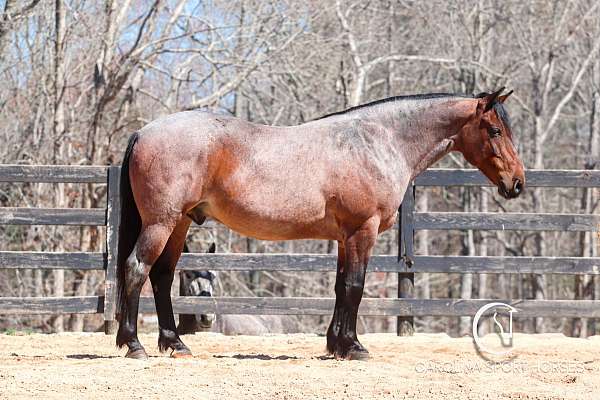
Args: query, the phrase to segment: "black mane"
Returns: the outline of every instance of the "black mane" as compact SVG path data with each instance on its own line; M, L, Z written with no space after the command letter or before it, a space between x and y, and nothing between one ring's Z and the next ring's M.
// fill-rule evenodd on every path
M377 100L346 109L346 110L339 111L327 114L315 119L318 120L323 119L332 116L345 114L353 111L373 106L390 102L409 100L421 100L437 98L454 97L475 97L470 95L447 93L429 93L425 94L416 94L396 96L391 97Z
M508 114L505 108L501 102L495 102L493 106L494 110L495 110L498 117L503 123L509 131L510 132L511 132L511 128L510 121Z
M410 100L424 100L428 99L452 97L475 98L484 97L489 94L484 92L476 95L472 95L453 93L436 93L418 94L395 96L377 100L340 111L330 113L315 119L316 120L320 120L332 116L341 115L361 109L390 102ZM495 102L493 107L498 116L510 131L510 121L506 110L501 102Z

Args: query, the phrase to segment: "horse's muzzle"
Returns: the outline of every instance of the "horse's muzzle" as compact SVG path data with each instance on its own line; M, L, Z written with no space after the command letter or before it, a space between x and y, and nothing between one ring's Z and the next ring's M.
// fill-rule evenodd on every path
M210 329L216 318L215 314L211 313L210 314L206 314L196 315L196 319L201 329Z

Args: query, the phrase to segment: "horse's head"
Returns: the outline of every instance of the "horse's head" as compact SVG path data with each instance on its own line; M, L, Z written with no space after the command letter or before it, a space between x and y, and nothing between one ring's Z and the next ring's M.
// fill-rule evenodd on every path
M524 166L515 149L509 119L503 104L512 91L502 96L503 88L493 93L484 93L475 97L477 103L475 112L461 130L455 141L454 148L462 153L468 162L475 166L498 187L498 192L507 199L516 198L521 194L525 186Z
M214 290L214 284L216 280L216 275L213 271L204 270L202 271L183 271L183 281L185 286L184 290L186 296L197 296L212 297ZM210 328L215 319L215 315L212 313L208 314L196 314L196 320L200 328L206 329Z
M208 270L189 270L180 272L180 295L187 296L194 296L213 297L214 287L217 278L216 273ZM215 319L215 313L208 314L197 314L191 318L194 322L187 318L182 327L180 315L180 332L191 333L195 332L196 328L205 329L210 329ZM215 253L216 249L215 243L213 242L206 253ZM189 253L187 245L185 243L183 251ZM191 316L185 316L189 318Z

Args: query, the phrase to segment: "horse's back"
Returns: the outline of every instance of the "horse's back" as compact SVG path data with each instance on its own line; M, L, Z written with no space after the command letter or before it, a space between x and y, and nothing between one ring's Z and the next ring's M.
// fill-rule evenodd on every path
M147 211L145 218L158 222L169 212L174 220L183 214L212 217L240 233L260 239L273 240L312 238L339 239L338 215L351 214L356 222L371 215L377 206L369 188L373 183L359 159L360 153L352 150L354 146L336 142L338 138L326 124L314 123L291 127L276 127L254 124L238 118L194 111L188 111L160 118L143 128L130 165L135 197ZM357 188L365 195L355 196Z
M146 142L157 142L162 145L166 142L171 144L182 143L191 145L205 141L236 130L242 129L246 129L252 125L248 122L235 117L227 116L201 111L184 111L161 117L145 125L139 132Z

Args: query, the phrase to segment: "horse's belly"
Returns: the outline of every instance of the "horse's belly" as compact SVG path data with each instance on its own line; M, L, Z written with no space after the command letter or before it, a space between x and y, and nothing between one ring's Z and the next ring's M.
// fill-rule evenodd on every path
M263 240L286 240L312 238L317 239L335 239L335 218L328 212L325 200L317 198L281 198L275 199L268 196L263 199L241 196L234 198L227 198L216 196L206 204L203 210L205 214L217 220L235 231L244 235Z
M239 217L221 216L212 217L233 230L245 236L251 237L262 240L284 240L307 239L328 239L332 240L336 239L334 231L323 221L318 221L311 223L298 223L294 221L287 220L273 221L242 216Z

